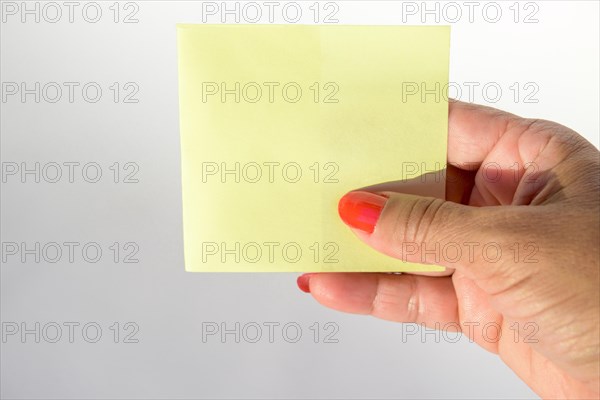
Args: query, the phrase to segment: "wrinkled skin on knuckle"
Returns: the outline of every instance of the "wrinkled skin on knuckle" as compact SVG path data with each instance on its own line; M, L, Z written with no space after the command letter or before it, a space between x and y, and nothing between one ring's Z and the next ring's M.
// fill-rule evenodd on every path
M419 198L407 207L404 220L398 223L395 229L398 239L404 242L423 243L434 243L463 242L478 226L485 216L482 215L476 218L472 217L478 214L478 210L474 208L470 209L467 216L467 207L436 198Z
M551 121L539 120L523 120L522 124L530 124L522 135L523 138L538 138L542 135L545 139L545 145L538 149L536 159L552 160L551 165L545 165L546 180L546 192L552 185L556 192L560 192L561 196L550 196L546 195L544 199L549 201L537 201L536 204L544 204L562 200L579 202L581 206L592 205L598 206L598 195L600 188L600 160L597 149L590 143L576 132L566 127Z

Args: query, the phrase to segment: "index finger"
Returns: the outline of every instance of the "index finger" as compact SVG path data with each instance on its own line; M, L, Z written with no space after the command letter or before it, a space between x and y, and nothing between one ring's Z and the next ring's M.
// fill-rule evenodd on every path
M449 104L448 129L448 153L447 158L448 164L459 166L469 164L476 168L482 163L506 131L509 122L518 117L514 115L504 111L485 106L451 100Z

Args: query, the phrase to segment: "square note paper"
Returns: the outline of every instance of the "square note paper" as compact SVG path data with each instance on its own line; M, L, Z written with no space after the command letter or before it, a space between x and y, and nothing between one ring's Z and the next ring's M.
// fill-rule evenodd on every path
M187 271L224 272L263 272L392 271L439 270L438 267L410 264L381 254L363 244L340 220L337 210L338 201L346 192L367 186L400 179L406 165L416 166L423 171L437 170L446 163L447 129L447 100L441 91L447 89L449 56L449 27L420 26L188 25L177 26L178 46L183 218L185 266ZM441 179L436 192L443 197L444 185Z

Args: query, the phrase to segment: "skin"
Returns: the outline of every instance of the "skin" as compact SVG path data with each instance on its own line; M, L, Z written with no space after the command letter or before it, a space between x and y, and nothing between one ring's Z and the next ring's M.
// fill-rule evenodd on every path
M436 243L443 247L449 243L479 243L471 257L464 246L460 260L442 258L438 263L447 268L444 273L426 274L340 273L307 274L301 277L315 299L324 306L345 312L370 315L392 321L423 324L436 330L447 325L450 331L458 327L476 343L499 356L515 373L543 398L599 398L600 298L599 294L600 246L600 163L598 150L574 131L550 121L522 118L496 109L451 101L449 111L448 172L447 177L447 201L386 191L389 197L372 234L353 229L358 238L383 253L399 258L403 242L434 248ZM500 248L502 255L499 259L483 256L482 245L492 243ZM503 332L499 340L495 340L494 329L483 335L482 326L496 322ZM420 253L403 257L412 262L424 262ZM496 166L502 167L501 179L493 179ZM515 256L515 242L520 252Z

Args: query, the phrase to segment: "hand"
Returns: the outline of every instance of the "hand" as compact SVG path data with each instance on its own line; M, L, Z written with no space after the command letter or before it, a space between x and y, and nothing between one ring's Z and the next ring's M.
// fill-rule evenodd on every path
M446 276L370 273L333 273L305 274L298 278L298 285L323 305L342 311L373 316L398 322L417 323L436 329L460 330L481 346L499 355L505 363L539 395L554 398L591 398L599 396L600 298L599 294L600 244L600 166L598 150L574 131L553 122L523 118L491 108L451 101L449 111L449 133L446 201L391 192L372 193L364 191L351 192L340 200L340 216L361 240L380 252L412 262L436 264L446 267ZM481 330L492 323L503 333L497 341L494 329Z

